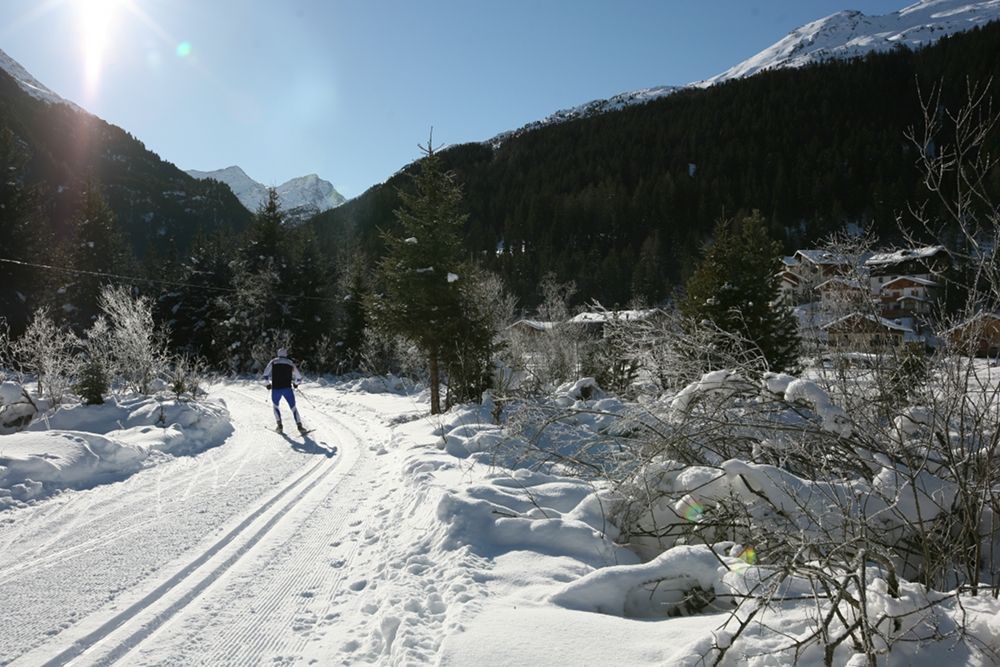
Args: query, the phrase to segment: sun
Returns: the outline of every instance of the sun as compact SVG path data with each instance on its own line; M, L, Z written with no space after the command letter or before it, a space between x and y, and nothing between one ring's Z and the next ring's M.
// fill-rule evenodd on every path
M77 22L80 34L80 42L84 65L84 73L88 89L92 90L97 87L107 51L114 37L115 24L129 4L128 0L74 0L74 6L78 17Z

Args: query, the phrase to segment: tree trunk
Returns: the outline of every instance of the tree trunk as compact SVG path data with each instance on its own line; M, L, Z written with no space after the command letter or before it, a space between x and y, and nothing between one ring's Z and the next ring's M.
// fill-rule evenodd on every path
M439 390L440 385L439 378L439 374L438 353L436 349L431 349L429 356L431 400L431 415L441 414Z

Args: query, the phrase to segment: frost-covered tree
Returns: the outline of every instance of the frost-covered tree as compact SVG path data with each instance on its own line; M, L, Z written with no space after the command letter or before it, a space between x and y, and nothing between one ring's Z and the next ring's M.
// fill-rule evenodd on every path
M134 296L128 288L117 286L106 286L101 291L98 304L108 320L108 346L117 374L126 388L144 394L149 393L153 381L164 374L168 360L165 332L154 324L151 299L141 296Z
M48 398L52 405L60 405L72 383L72 376L77 364L78 341L75 335L65 327L57 324L45 309L40 309L35 312L25 332L14 346L13 355L21 370L36 377L38 393Z
M739 335L758 347L773 371L788 369L797 366L798 344L797 324L790 310L779 302L780 245L769 238L764 222L757 211L750 215L733 221L722 221L717 225L704 257L686 285L686 294L680 305L683 314L697 323L706 320L724 331Z
M462 193L453 176L442 169L437 151L429 140L414 175L415 192L399 192L403 203L395 212L399 232L383 232L386 252L378 267L378 286L370 302L369 311L377 327L400 335L416 344L427 359L431 389L431 413L436 414L442 412L439 393L443 357L455 346L460 344L460 336L466 323L460 282L463 276L461 234L467 215L461 211Z

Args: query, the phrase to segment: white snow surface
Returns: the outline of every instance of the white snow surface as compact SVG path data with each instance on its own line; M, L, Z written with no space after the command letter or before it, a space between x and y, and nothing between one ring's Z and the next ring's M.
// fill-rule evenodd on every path
M50 104L60 104L68 106L78 111L83 111L79 106L60 96L48 88L36 79L22 66L7 54L0 49L0 68L13 78L24 91L34 98Z
M283 211L294 221L304 220L318 213L337 207L345 201L345 197L338 192L332 184L314 174L294 178L276 187ZM198 179L212 178L228 185L242 204L252 212L256 212L261 205L267 202L268 194L267 186L251 178L239 166L231 166L224 169L209 171L187 170L188 175Z
M398 379L365 378L348 382L308 382L300 388L300 409L312 436L280 435L271 431L271 407L258 384L230 381L211 387L210 401L224 406L232 431L216 446L177 457L162 451L160 461L117 480L92 479L89 488L68 488L0 512L0 664L149 665L211 664L334 665L712 665L720 649L731 646L721 665L787 665L769 650L808 629L815 602L777 604L781 634L752 628L733 640L739 619L724 611L665 618L664 611L682 611L686 589L742 593L762 584L769 574L746 558L738 544L716 553L701 545L677 545L645 562L617 542L618 530L603 518L607 497L590 482L530 469L493 466L503 434L491 421L492 399L430 418L425 393ZM140 401L64 411L61 424L39 425L18 436L0 436L0 447L27 438L40 471L50 461L100 449L153 415ZM1000 648L1000 603L982 595L965 601L964 611L938 605L935 620L963 617L973 641L895 647L887 665L990 664L986 651ZM730 460L719 469L690 469L672 478L709 502L738 476L758 492L771 493L780 470ZM589 411L577 425L597 431L624 406L586 379L560 387L558 396ZM875 571L869 596L876 608L914 610L914 622L931 622L926 590L905 583L900 597L890 599ZM772 391L795 391L790 376L771 376L767 383ZM712 377L698 383L699 391L718 391L734 379ZM143 444L111 448L124 456L156 445L152 430ZM792 600L809 591L793 580L784 591ZM845 644L834 664L857 659ZM817 405L824 399L802 386L798 391ZM116 414L122 428L99 434ZM821 664L822 655L808 654L800 664Z

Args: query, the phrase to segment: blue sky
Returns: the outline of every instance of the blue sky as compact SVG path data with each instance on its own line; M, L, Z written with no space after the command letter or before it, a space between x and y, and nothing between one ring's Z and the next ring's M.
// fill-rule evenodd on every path
M869 14L885 14L909 4L904 0L771 0L606 0L350 0L1 0L0 5L0 47L52 90L132 133L162 157L185 169L211 170L236 164L267 186L298 176L316 172L350 197L385 179L414 158L433 124L435 143L453 144L486 139L569 106L639 88L692 82L718 73L775 42L797 26L842 9L859 9Z

